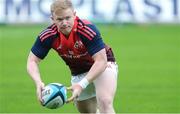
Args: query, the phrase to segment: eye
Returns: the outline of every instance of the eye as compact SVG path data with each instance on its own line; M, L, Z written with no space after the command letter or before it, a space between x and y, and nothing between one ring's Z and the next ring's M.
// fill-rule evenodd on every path
M66 20L68 20L72 17L68 16L67 15Z
M58 18L55 20L59 21L63 21L63 18Z

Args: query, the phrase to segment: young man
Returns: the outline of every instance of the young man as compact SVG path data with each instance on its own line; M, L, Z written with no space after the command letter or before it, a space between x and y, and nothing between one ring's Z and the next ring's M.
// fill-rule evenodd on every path
M75 101L76 106L80 113L96 113L97 106L99 108L99 112L104 113L115 113L113 106L113 101L116 90L117 78L117 66L111 48L104 44L102 40L101 36L95 25L86 20L82 20L77 17L72 5L71 0L57 0L52 3L51 7L51 11L53 24L48 27L40 33L35 42L28 57L27 64L27 70L30 75L34 81L36 85L37 89L37 93L38 99L42 102L41 96L41 92L44 88L44 84L41 78L38 66L41 60L45 58L48 53L50 49L54 49L65 62L69 66L72 76L72 81L71 79L72 86L68 87L69 90L72 90L72 96L66 101L68 102Z

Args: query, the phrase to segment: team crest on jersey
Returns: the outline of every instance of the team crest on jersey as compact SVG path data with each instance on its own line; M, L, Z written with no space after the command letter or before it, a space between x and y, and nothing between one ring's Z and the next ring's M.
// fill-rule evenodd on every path
M79 49L77 48L82 48L83 47L83 43L80 41L76 41L74 45L74 48Z
M62 44L60 44L57 48L59 51L62 47Z

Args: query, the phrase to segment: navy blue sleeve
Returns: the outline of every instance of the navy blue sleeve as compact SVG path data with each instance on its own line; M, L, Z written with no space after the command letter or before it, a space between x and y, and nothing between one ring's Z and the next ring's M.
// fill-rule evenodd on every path
M38 37L35 42L32 48L31 49L32 53L34 54L41 59L44 59L48 53L51 48L51 41L48 39L47 39L43 41L41 41L39 37Z
M89 27L93 32L97 33L96 34L92 39L92 40L89 39L84 36L81 36L82 41L84 45L85 45L87 49L89 54L92 56L96 53L103 49L104 47L105 49L105 46L102 39L99 31L96 27L95 25L90 24L85 26Z

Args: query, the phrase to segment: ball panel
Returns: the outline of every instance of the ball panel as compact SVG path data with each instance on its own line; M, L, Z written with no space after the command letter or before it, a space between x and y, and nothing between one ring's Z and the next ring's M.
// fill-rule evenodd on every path
M57 89L52 88L49 84L48 86L46 86L42 93L43 105L47 104L47 103L56 93Z
M42 92L43 106L48 107L46 108L54 109L60 107L65 104L65 103L67 99L66 89L65 86L61 85L63 84L53 83L49 83L51 84L48 84Z
M56 96L55 98L48 102L47 103L45 106L48 108L53 109L55 109L62 106L63 104L63 102L60 96Z
M60 90L63 95L64 99L65 103L67 99L67 92L66 87L62 87Z
M56 87L57 90L58 88L58 92L62 99L63 99L63 103L65 103L67 98L66 97L66 88L62 85L58 85L54 83L50 84Z
M63 105L65 102L65 100L63 94L62 95L61 91L57 91L59 92L53 92L56 94L51 95L44 105L47 105L49 102L54 101L52 100L58 97L60 97L61 100L59 101L62 102Z

